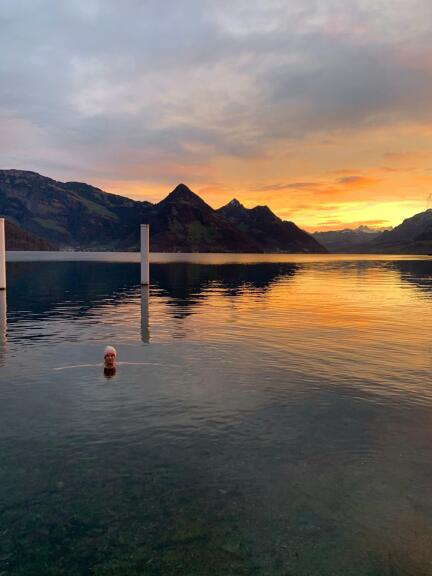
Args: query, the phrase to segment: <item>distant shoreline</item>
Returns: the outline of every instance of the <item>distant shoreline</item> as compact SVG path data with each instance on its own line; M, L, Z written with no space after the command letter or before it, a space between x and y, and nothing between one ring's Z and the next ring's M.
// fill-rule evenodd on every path
M345 253L316 254L294 253L232 253L228 252L220 253L190 252L183 253L177 252L150 252L150 259L151 263L181 263L214 264L236 263L240 264L297 262L338 261L386 260L390 261L401 260L432 260L432 256L423 254L375 254L365 253L361 254ZM6 262L89 262L140 263L140 252L115 252L97 251L93 252L65 251L6 251Z

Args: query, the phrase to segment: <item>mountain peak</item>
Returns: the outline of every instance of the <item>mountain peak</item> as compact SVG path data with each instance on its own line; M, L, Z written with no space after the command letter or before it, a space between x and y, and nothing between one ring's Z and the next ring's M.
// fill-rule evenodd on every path
M204 208L212 210L201 197L192 191L189 187L182 183L181 183L176 186L174 190L159 203L159 205L174 205L172 204L186 205Z
M175 188L170 194L171 197L171 195L175 195L175 197L197 197L197 196L188 186L183 183L179 183Z
M225 216L233 216L243 214L249 211L238 199L234 198L232 200L217 210L223 215Z
M200 204L205 204L205 202L187 186L183 183L179 183L175 188L162 202L170 201L191 203Z
M238 199L234 198L226 205L228 206L238 208L244 208L244 207Z
M270 208L266 205L256 205L254 208L254 210L265 213L269 213L273 214L273 213Z
M179 191L191 192L190 188L185 184L184 183L180 183L174 188L173 192L181 192Z
M256 217L260 218L264 218L267 220L280 221L280 220L271 210L267 205L258 205L251 209L251 213Z

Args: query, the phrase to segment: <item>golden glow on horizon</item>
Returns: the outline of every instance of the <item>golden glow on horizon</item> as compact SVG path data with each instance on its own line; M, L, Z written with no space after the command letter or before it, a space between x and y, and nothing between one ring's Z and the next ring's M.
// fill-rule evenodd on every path
M248 207L266 203L282 219L291 220L308 231L339 229L365 224L374 227L396 226L409 217L430 207L427 200L432 191L432 127L426 126L399 125L334 135L326 139L309 138L299 143L280 141L271 153L256 157L217 156L210 165L180 166L176 164L160 166L149 172L148 181L139 178L140 166L131 167L124 179L118 180L103 179L92 182L104 190L137 199L159 202L182 180L214 208L218 208L235 197ZM161 184L161 174L166 174Z

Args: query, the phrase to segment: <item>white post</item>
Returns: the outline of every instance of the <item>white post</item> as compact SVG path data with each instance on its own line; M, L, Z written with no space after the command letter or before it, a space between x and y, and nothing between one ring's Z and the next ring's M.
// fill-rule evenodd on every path
M6 272L5 251L6 248L5 243L5 222L4 218L0 218L0 290L6 289Z
M147 343L150 341L149 318L149 286L142 285L141 290L141 338L142 342Z
M149 224L141 224L141 285L149 285Z

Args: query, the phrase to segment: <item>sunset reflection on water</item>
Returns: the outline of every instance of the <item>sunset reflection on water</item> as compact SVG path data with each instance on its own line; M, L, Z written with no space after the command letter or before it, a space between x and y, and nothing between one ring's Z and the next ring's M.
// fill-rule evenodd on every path
M152 263L150 290L139 286L139 265L134 262L110 262L107 254L104 261L12 262L8 265L7 325L0 349L0 436L3 466L0 487L3 504L0 531L4 529L8 574L29 574L42 561L54 573L73 565L76 574L97 569L138 575L152 558L150 574L194 574L249 573L315 575L427 574L432 560L432 497L429 486L432 469L432 349L430 331L432 316L432 259L274 257L248 265L230 255L213 263L180 262ZM107 381L98 362L106 343L116 345L119 362L115 376ZM103 555L97 553L109 539Z

